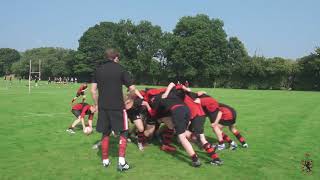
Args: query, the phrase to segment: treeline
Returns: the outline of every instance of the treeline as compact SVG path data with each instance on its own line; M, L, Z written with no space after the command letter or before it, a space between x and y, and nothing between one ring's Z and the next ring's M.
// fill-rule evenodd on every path
M171 81L183 81L188 80L192 86L209 87L217 87L255 89L285 89L308 90L320 90L320 48L316 49L314 53L295 60L284 59L280 57L270 58L256 56L250 57L242 42L236 37L228 37L223 28L224 24L220 19L211 19L205 15L181 17L172 33L163 32L160 27L146 21L135 24L129 20L122 20L118 23L110 22L102 22L88 29L80 39L77 51L59 48L36 48L20 53L11 49L0 49L0 71L1 75L12 73L23 76L28 75L28 63L30 59L34 60L33 66L37 68L38 59L42 59L42 77L46 78L50 76L76 76L83 80L89 80L94 68L105 61L103 56L106 48L110 47L117 48L121 54L121 64L133 74L137 84L166 84Z

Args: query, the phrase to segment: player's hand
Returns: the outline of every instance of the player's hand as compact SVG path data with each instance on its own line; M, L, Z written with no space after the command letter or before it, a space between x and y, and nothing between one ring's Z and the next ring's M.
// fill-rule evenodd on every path
M149 105L148 102L144 101L143 100L141 105L144 106L148 106Z
M198 91L197 94L199 96L203 96L201 95L207 94L205 91Z
M194 101L195 103L200 104L201 103L200 98L196 98Z
M161 99L166 99L168 96L169 95L165 93L164 94L163 93L161 97L163 98Z

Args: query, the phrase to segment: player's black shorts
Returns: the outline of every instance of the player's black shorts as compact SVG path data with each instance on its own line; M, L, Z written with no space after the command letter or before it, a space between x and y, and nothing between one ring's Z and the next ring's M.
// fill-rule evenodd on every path
M132 109L127 110L127 114L129 119L130 119L131 123L132 123L136 120L141 119L141 115L139 109L135 108L130 108Z
M188 107L186 106L179 106L172 110L171 109L172 120L175 127L176 133L178 135L184 133L186 131L190 117L190 111Z
M215 111L211 112L207 110L205 110L206 115L209 117L211 123L214 123L216 120L219 110L218 107Z
M224 126L230 126L234 124L235 124L236 120L234 119L230 120L220 120L219 123L220 124Z
M189 127L189 130L196 133L197 134L203 134L204 130L204 125L206 118L205 116L198 116L192 120L191 119L191 123Z
M80 95L84 96L84 92L77 92L76 95L76 97L79 97Z
M96 129L99 132L105 134L110 134L112 130L113 131L116 133L114 134L118 134L129 129L128 128L127 114L125 110L108 110L100 108L99 108L98 112L98 117Z
M231 120L225 120L221 119L219 122L219 124L226 126L230 126L236 123L237 114L235 110L232 108L230 108L230 109L232 113L233 119Z
M79 110L72 109L71 111L75 116L76 117L78 118L81 114L81 111Z

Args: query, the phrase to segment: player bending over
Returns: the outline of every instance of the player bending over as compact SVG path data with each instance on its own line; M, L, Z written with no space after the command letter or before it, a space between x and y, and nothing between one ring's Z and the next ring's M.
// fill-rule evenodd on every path
M151 100L153 104L153 108L148 110L151 116L155 116L158 113L162 111L163 112L169 112L172 118L173 126L174 124L175 131L181 144L184 148L190 157L192 161L192 166L196 167L200 167L201 163L197 155L192 146L188 140L186 136L186 131L190 117L190 113L189 109L179 97L177 96L175 88L173 88L170 92L170 87L174 87L175 85L174 83L170 83L166 91L162 94L160 94L152 98Z
M224 141L225 142L229 143L231 149L234 150L237 148L237 144L233 141L231 140L229 136L228 136L222 131L223 127L228 127L229 129L236 137L240 142L242 145L242 147L247 148L248 146L244 138L236 128L235 124L236 122L236 116L237 118L236 112L233 108L227 105L220 103L219 106L219 111L217 116L216 119L212 125L214 128L214 130L219 129L220 131L215 133L219 133L221 132L222 139L219 139L219 145L218 149L220 150L225 149Z
M85 128L86 126L84 120L85 115L88 115L88 124L91 130L91 131L87 132L89 135L92 131L92 123L93 117L96 110L95 106L92 106L86 103L78 103L73 106L71 112L75 115L77 119L75 120L74 121L66 131L72 134L76 133L75 132L74 130L76 125L80 122L81 122L83 130L85 133Z
M82 103L84 103L86 99L85 92L86 91L88 86L87 83L85 83L81 85L77 91L76 96L72 99L72 103L80 96L82 96Z

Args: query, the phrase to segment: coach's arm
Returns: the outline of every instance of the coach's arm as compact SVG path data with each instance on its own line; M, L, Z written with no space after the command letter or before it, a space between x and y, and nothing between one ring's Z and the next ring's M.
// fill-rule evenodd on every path
M91 86L91 93L94 103L95 108L96 106L96 111L98 111L98 96L97 87L97 83L92 83Z

